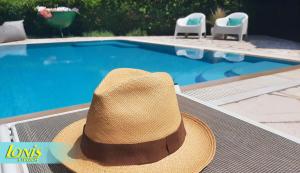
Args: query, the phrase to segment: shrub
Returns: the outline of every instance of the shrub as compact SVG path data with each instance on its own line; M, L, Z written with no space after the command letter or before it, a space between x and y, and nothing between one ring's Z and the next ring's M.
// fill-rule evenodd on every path
M110 37L115 35L111 32L107 31L92 31L90 32L85 32L84 31L83 36L88 37Z
M211 14L208 21L207 21L210 25L214 25L214 24L216 20L216 19L225 17L226 16L226 12L224 11L225 10L219 7L217 7L217 9L213 12L211 12Z
M44 19L38 16L34 8L39 5L51 8L59 6L74 7L78 8L80 13L75 19L74 23L68 28L63 30L65 36L72 35L86 35L90 31L110 31L115 35L124 35L128 34L133 35L143 35L147 34L152 35L165 35L173 33L176 20L193 12L201 12L208 15L212 10L216 9L217 5L219 4L224 8L229 10L236 9L238 0L180 0L168 1L146 0L21 0L0 0L0 23L9 20L17 20L24 19L25 29L29 36L36 37L60 36L59 31L53 28L51 28L45 23Z
M146 36L147 35L146 31L143 30L139 28L137 29L135 29L127 33L126 36Z

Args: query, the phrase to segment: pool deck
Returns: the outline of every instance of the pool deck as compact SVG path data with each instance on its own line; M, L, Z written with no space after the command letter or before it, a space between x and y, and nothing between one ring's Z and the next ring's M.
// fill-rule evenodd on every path
M182 87L183 93L200 100L246 117L269 127L300 139L300 65L289 69L270 72L230 79L220 80L215 82L205 83L197 85ZM209 37L202 39L175 39L169 36L151 36L147 37L79 37L69 38L31 39L10 43L5 43L0 45L29 44L41 43L58 42L85 41L118 39L170 45L192 47L202 49L216 50L230 52L260 56L265 56L279 59L283 59L295 61L300 61L300 43L266 36L249 36L249 40L240 42L231 40L213 40ZM41 116L45 114L36 113L27 117ZM54 114L63 110L52 111ZM0 122L1 123L8 122L6 119ZM19 120L19 117L10 120ZM82 106L87 107L88 105Z

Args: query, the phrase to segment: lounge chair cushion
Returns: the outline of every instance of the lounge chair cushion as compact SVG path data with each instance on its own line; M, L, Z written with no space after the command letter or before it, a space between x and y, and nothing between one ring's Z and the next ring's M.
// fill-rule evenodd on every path
M243 21L244 17L240 18L229 18L228 21L227 26L237 26L242 24L242 19Z
M22 40L26 39L26 35L23 24L23 20L19 20L21 21L14 21L4 22L3 25L0 26L0 43L2 42L6 42Z
M200 25L201 22L201 18L189 18L187 22L187 25Z

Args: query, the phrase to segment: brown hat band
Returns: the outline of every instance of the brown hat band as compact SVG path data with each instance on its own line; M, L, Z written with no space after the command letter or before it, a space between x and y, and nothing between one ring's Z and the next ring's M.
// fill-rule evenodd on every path
M84 155L89 158L98 161L102 164L107 165L113 166L128 165L137 165L151 163L158 161L162 159L171 154L181 147L185 139L186 133L184 126L183 121L181 121L180 125L176 131L164 138L152 141L142 143L132 144L113 144L99 143L92 140L83 132L81 143L80 147Z

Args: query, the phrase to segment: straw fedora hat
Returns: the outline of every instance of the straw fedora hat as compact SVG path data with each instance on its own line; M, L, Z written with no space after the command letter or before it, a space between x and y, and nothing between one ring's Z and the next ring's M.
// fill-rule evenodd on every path
M73 123L58 133L52 142L62 142L70 146L68 150L63 152L55 150L51 150L52 154L63 164L72 171L77 172L104 172L111 173L119 172L126 173L130 172L147 173L159 172L168 173L188 173L199 172L211 162L214 156L216 147L216 142L213 134L207 125L200 120L190 115L180 112L172 79L167 73L151 73L140 70L123 68L111 71L103 80L101 84L97 87L94 93L91 105L86 118ZM57 155L64 156L63 159Z

